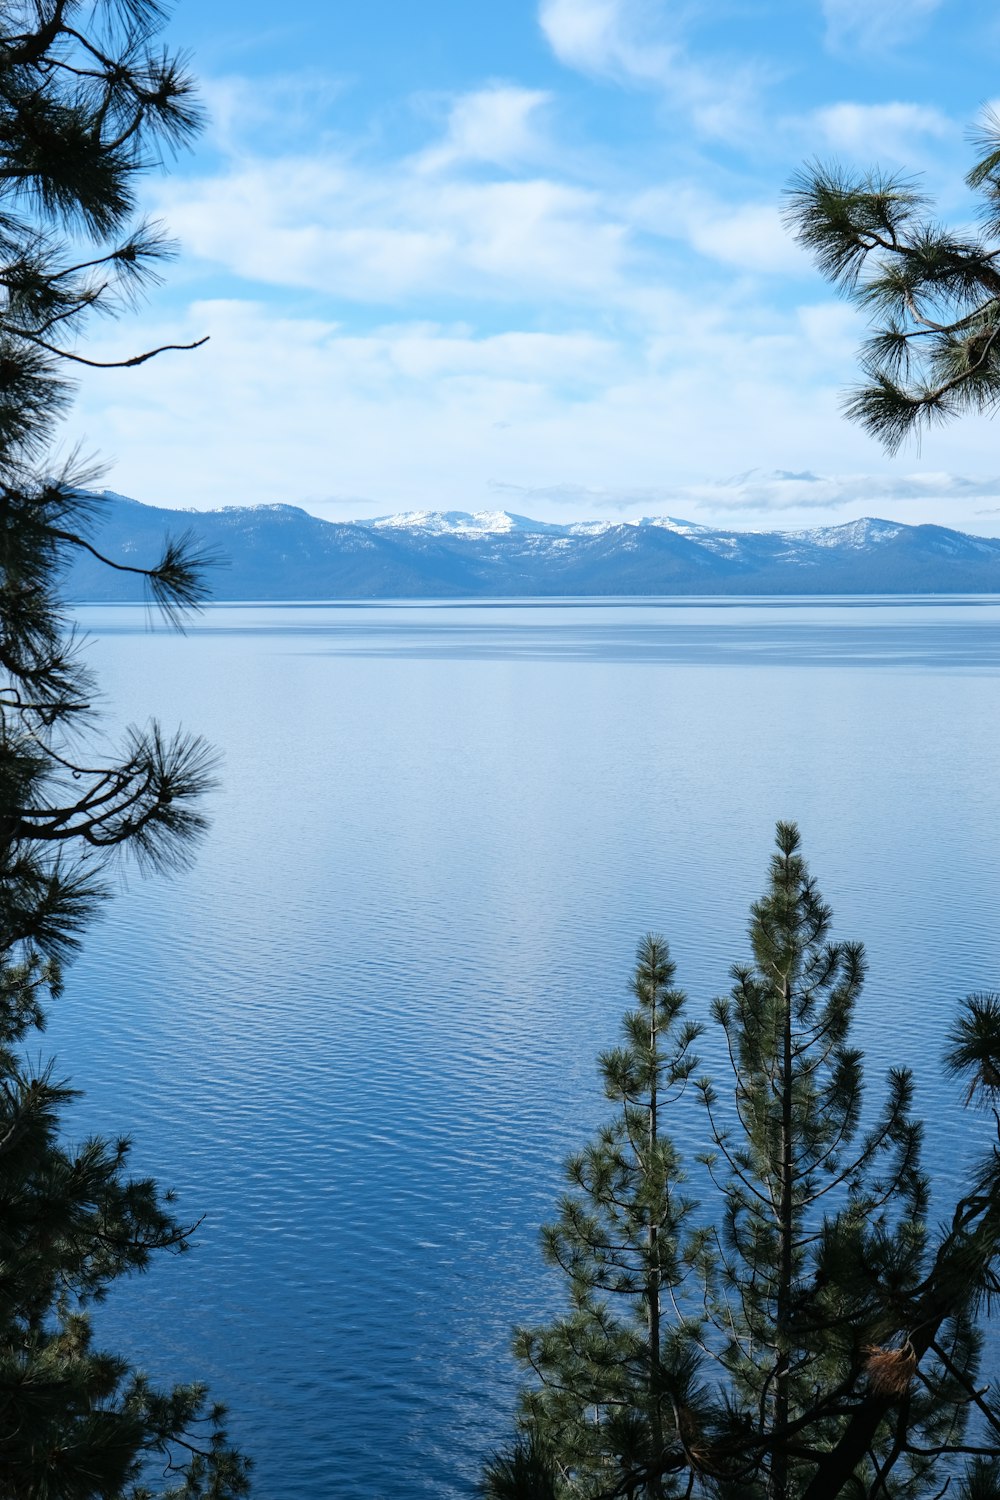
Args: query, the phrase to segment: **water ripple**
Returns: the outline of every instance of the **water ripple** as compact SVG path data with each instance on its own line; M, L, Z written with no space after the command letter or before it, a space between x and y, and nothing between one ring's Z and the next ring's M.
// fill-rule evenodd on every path
M133 1132L136 1167L180 1188L183 1212L204 1217L196 1252L118 1290L98 1316L99 1332L165 1378L205 1377L232 1408L234 1433L257 1454L261 1500L445 1500L470 1493L482 1452L505 1433L517 1377L507 1354L510 1324L550 1313L560 1290L539 1259L536 1234L561 1189L559 1162L605 1115L593 1058L615 1038L637 939L649 928L666 933L698 1016L746 952L746 910L762 886L775 818L796 817L840 935L866 940L872 973L857 1025L874 1084L892 1062L915 1066L932 1164L961 1164L978 1146L938 1066L943 1020L961 993L998 984L1000 608L995 601L804 603L800 601L412 607L220 607L188 638L144 633L142 611L108 607L80 612L116 718L195 724L226 753L212 834L193 872L174 883L132 880L89 939L46 1040L85 1095L73 1129ZM688 1153L701 1144L699 1117L679 1110L673 1127Z

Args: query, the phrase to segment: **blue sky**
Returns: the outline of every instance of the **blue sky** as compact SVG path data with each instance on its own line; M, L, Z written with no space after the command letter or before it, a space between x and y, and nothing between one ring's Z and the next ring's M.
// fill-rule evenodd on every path
M509 509L551 520L664 513L744 527L817 525L873 514L1000 534L1000 426L972 419L932 433L891 460L838 412L864 325L832 294L780 225L781 195L794 171L809 158L919 173L948 220L967 223L973 208L961 180L973 157L967 130L997 90L1000 12L986 0L427 0L322 5L309 0L180 0L168 29L169 42L190 52L211 122L193 151L146 181L146 205L179 239L183 251L138 318L94 329L88 352L113 358L146 343L212 336L200 352L165 356L135 370L87 375L67 432L111 461L105 484L150 503L196 506L287 501L334 520L411 509Z

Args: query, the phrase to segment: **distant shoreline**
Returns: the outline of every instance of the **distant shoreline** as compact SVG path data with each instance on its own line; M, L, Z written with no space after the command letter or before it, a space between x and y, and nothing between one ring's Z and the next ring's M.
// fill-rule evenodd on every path
M797 531L744 532L712 528L670 517L648 518L642 523L539 523L507 513L416 513L375 523L326 522L292 506L234 507L212 512L171 512L108 494L97 498L92 541L107 558L152 564L160 554L165 535L186 536L204 557L206 578L216 602L300 602L658 600L749 598L931 597L1000 595L1000 538L984 538L930 525L911 526L875 518ZM82 602L142 602L142 583L133 572L114 572L81 548L64 580L66 598Z

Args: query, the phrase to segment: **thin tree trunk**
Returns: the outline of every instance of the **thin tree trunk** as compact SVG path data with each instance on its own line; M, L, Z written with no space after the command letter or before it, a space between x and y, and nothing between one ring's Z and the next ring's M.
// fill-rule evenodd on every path
M793 1199L792 1194L792 1025L790 984L786 976L782 983L783 1029L782 1048L779 1207L779 1259L776 1307L778 1349L775 1370L775 1426L780 1431L787 1426L789 1414L788 1374L790 1361L789 1330L792 1278ZM775 1500L787 1500L787 1457L780 1447L775 1451L772 1467L772 1494Z
M658 1228L651 1211L647 1237L648 1259L647 1290L647 1312L649 1351L650 1411L650 1433L654 1454L659 1455L663 1451L664 1441L660 1411L660 1280L658 1250ZM656 990L654 985L650 1015L650 1049L653 1065L650 1087L647 1176L654 1160L657 1142L658 1075ZM652 1497L662 1496L662 1486L658 1477L650 1486L649 1492Z

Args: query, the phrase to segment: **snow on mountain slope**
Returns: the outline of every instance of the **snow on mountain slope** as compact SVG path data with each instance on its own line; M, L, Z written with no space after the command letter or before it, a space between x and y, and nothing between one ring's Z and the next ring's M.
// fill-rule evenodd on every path
M792 531L783 531L778 534L794 543L833 548L841 547L861 549L882 544L898 536L904 531L910 529L902 525L875 518L865 517L833 527L823 527Z
M475 536L520 534L559 537L582 536L599 536L618 527L661 528L682 535L701 538L714 535L713 528L668 516L570 522L566 523L543 522L504 510L475 512L418 510L396 513L354 523L378 530L394 530L425 533L429 535L466 535Z
M398 513L355 523L377 530L421 531L431 535L470 535L474 536L523 534L564 534L565 528L559 525L538 521L502 510L471 513L460 511L435 511L422 510Z
M193 530L206 548L230 564L211 578L217 599L448 597L572 597L593 595L967 593L1000 594L1000 538L970 536L935 524L915 526L874 518L800 530L719 529L670 516L541 523L506 510L405 512L357 521L330 522L291 505L231 506L207 512L160 509L106 491L95 523L107 557L155 556L165 532ZM141 597L141 585L81 554L74 565L69 597L90 599Z

